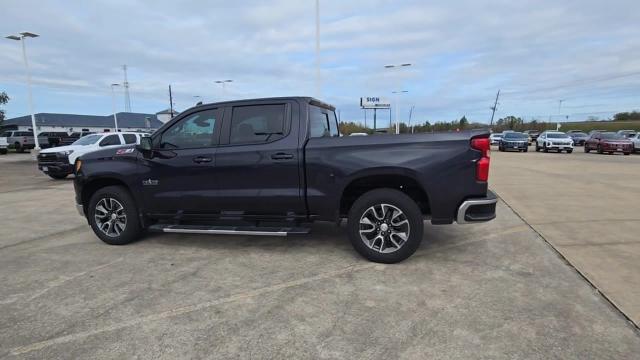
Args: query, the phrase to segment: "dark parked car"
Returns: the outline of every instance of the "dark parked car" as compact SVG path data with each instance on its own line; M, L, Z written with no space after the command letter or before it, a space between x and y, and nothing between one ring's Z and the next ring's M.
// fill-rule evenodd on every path
M573 141L575 146L583 146L585 142L589 139L589 135L583 132L571 132L567 134L571 137Z
M540 133L538 130L525 130L524 133L528 135L529 139L529 144L530 144L534 143L537 139L539 137Z
M430 219L433 224L488 222L495 217L496 196L488 190L489 148L488 132L456 132L436 134L419 134L340 137L334 107L312 98L289 97L237 101L200 105L185 111L161 127L150 137L142 138L140 145L97 151L82 155L75 163L75 187L77 208L87 219L95 234L106 243L120 245L139 239L143 230L178 233L261 235L283 236L308 233L304 224L314 221L338 222L347 218L347 232L354 248L370 261L389 263L401 261L416 251L423 237L423 219Z
M505 134L500 141L498 148L499 151L505 151L514 150L518 151L527 152L528 150L528 138L529 138L526 134L518 132L510 132Z
M633 150L634 145L632 141L622 135L612 132L603 132L601 133L594 133L585 143L584 148L585 154L593 150L594 150L601 154L605 152L612 154L615 152L621 152L625 155L629 155Z
M61 146L61 139L65 138L69 136L67 132L42 132L37 135L40 137L46 137L48 141L48 143L46 147L56 147Z

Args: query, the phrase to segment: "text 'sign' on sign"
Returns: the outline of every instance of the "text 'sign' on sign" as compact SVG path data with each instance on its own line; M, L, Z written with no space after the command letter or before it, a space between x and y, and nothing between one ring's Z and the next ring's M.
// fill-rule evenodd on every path
M360 100L360 106L363 108L389 109L390 107L390 101L389 101L385 98L374 96L370 96L372 97L361 97Z

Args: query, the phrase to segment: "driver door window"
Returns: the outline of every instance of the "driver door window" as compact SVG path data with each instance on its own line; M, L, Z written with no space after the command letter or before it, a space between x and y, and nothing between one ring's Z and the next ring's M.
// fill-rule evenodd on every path
M216 134L216 123L219 122L219 111L215 109L198 112L186 117L175 124L162 134L160 142L160 148L169 150L174 149L191 149L212 147L215 143Z

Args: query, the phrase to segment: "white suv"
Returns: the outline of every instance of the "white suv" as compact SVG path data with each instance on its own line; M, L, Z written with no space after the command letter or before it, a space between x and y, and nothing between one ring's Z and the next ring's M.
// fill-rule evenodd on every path
M103 149L118 147L125 145L132 145L139 144L141 137L149 136L150 134L129 132L123 132L113 133L107 132L105 133L87 135L79 139L70 145L42 150L38 156L38 168L46 174L55 179L62 179L72 173L75 160L80 156L95 151Z
M573 140L567 134L563 132L553 131L545 131L536 139L536 143L535 147L536 151L540 151L541 148L544 152L548 152L550 150L556 150L559 154L563 149L568 153L572 153L573 149Z

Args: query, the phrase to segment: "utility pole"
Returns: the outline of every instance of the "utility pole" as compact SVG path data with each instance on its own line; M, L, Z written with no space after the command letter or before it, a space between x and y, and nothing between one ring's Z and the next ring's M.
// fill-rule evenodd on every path
M413 133L413 127L411 125L411 121L413 109L414 109L415 105L412 105L410 110L409 115L408 125L411 129L411 133Z
M115 132L118 132L119 130L117 118L116 103L115 91L114 88L118 86L120 86L120 84L114 83L109 87L111 87L112 99L112 108L114 120Z
M315 18L316 24L315 39L315 43L316 81L316 85L315 83L316 89L315 93L316 98L321 98L321 87L320 64L320 7L319 0L316 0L316 7Z
M129 90L129 85L127 73L127 64L123 65L122 66L124 73L124 80L123 84L125 95L125 111L127 112L131 112L131 106Z
M494 104L494 106L490 108L492 110L492 114L490 122L490 128L492 128L494 117L497 107L500 91L501 90L498 90Z
M374 111L373 124L374 133L376 132L377 126L377 108L374 107Z
M172 92L171 85L169 85L169 91L170 109L170 118L173 118L173 113L174 115L173 109Z
M34 33L26 32L22 32L18 35L10 35L5 37L8 39L17 41L21 41L23 59L26 71L27 78L28 98L29 112L30 110L31 116L32 131L34 138L34 160L37 155L41 149L38 139L37 126L34 112L33 103L33 99L31 82L32 82L30 69L29 64L27 58L25 42L25 38L35 38L40 36Z
M367 127L367 113L365 108L363 108L364 116L364 124L366 130Z

